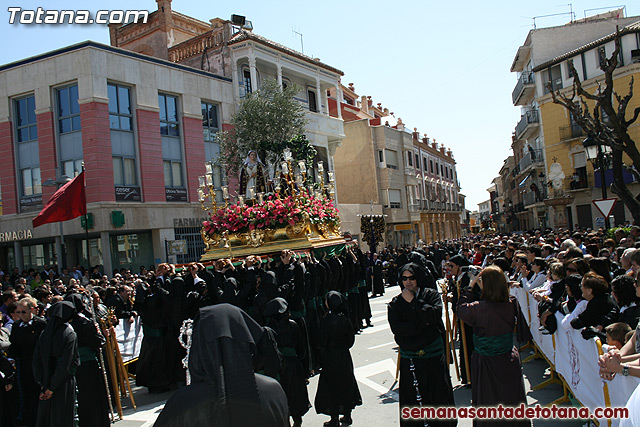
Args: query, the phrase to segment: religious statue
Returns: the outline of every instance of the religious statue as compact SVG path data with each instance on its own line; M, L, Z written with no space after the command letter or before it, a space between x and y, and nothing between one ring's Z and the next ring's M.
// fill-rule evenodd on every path
M244 161L240 173L240 190L238 194L244 196L248 200L253 199L257 193L266 192L267 174L267 168L261 161L256 150L251 150Z
M548 179L551 184L551 188L553 191L554 197L561 196L563 192L564 183L565 175L563 171L562 166L558 163L554 161L551 165L549 170Z

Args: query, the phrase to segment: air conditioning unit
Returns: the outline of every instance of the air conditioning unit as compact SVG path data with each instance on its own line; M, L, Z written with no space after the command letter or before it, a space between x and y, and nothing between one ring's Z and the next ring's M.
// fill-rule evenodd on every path
M631 62L634 63L640 63L640 49L636 49L631 51Z

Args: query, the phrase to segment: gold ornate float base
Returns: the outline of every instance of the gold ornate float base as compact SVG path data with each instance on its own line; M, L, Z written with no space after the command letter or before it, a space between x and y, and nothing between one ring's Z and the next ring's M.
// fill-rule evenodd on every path
M347 243L340 233L339 225L313 224L307 222L303 224L289 225L285 227L254 230L246 233L206 236L203 229L202 236L206 246L206 250L199 261L210 261L223 258L239 258L251 255L259 255L276 254L286 249L293 250L308 250Z

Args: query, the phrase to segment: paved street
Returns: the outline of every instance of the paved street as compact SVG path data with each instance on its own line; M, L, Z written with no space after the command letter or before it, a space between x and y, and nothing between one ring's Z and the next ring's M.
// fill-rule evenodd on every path
M373 316L372 322L374 326L366 329L356 338L356 342L351 351L355 367L355 371L364 404L353 411L354 427L377 425L382 426L391 426L398 425L398 408L397 385L390 389L394 382L397 356L395 343L387 321L386 303L397 293L398 288L387 288L384 296L370 299ZM139 408L135 411L126 407L124 420L116 423L116 427L133 427L152 426L170 393L158 395L149 395L145 389L135 388L134 395ZM542 390L532 392L531 387L548 378L545 361L535 360L524 365L525 383L528 404L546 404L560 397L563 391L559 385L552 385ZM470 388L461 387L452 370L456 406L470 406L471 392ZM303 425L312 426L321 426L323 422L328 420L328 416L316 414L312 407L303 419ZM318 376L311 378L308 390L312 404L317 387ZM536 420L533 425L557 425L559 421L549 422ZM574 421L561 423L568 427L581 426L583 422ZM472 426L471 420L460 420L459 426ZM522 353L522 358L529 355L528 350Z

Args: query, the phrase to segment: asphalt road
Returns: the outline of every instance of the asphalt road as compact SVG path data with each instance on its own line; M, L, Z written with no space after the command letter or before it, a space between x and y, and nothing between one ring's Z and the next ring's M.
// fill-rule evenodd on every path
M398 287L387 288L384 296L370 299L373 317L373 327L368 328L356 337L356 342L351 352L355 368L355 373L363 400L363 405L356 408L352 414L354 427L383 426L399 426L399 408L397 392L397 384L394 384L397 356L397 349L387 321L387 304L398 292ZM127 399L123 400L125 419L116 422L115 427L151 427L171 393L151 395L143 388L134 387L134 397L138 407L134 411ZM527 404L532 405L539 404L544 405L553 401L562 396L561 385L553 384L541 390L531 390L533 386L548 378L549 373L547 364L542 360L534 360L523 365L525 387L527 391ZM469 406L471 402L471 388L462 386L457 380L453 367L451 368L456 406ZM303 418L303 426L320 426L330 417L316 413L313 406ZM552 421L534 420L533 426L561 425L568 427L582 426L584 421ZM311 377L308 389L312 405L317 388L318 376ZM458 426L472 426L471 420L460 420ZM524 350L521 355L523 359L529 355L530 350Z

